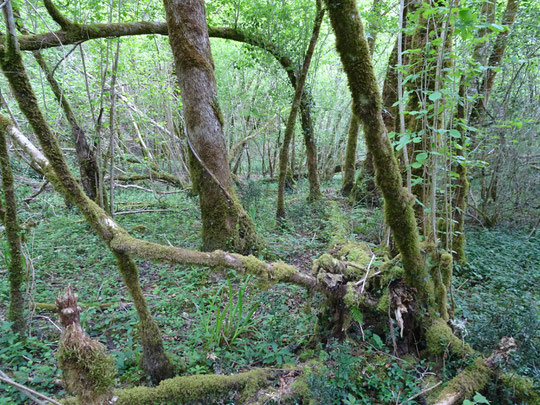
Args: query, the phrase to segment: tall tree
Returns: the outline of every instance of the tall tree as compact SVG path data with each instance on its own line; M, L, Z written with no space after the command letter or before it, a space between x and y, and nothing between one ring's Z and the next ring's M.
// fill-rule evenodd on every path
M324 14L320 0L317 0L317 11L311 39L306 52L302 68L296 84L295 91L293 98L292 104L287 123L282 146L280 151L279 162L278 190L277 207L276 215L279 219L285 216L284 196L289 157L289 151L290 143L294 133L297 115L302 100L302 96L306 79L317 41ZM308 166L310 158L308 154Z
M264 244L259 238L251 219L242 207L236 194L232 181L223 130L223 119L217 97L217 90L207 25L204 0L164 0L171 47L173 52L183 105L187 138L191 153L191 172L192 182L199 195L203 228L202 233L204 250L226 249L244 253L260 250Z

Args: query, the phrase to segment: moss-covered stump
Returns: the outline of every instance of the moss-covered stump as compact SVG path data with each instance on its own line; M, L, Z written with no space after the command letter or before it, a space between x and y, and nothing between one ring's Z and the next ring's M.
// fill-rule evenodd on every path
M324 254L314 261L312 271L318 282L324 285L326 290L333 294L327 294L328 298L320 313L317 328L318 341L325 341L330 337L342 339L346 336L348 330L353 323L352 311L363 311L365 319L373 320L373 327L385 325L388 318L381 318L381 312L388 316L389 308L392 307L392 314L413 313L408 303L414 301L415 292L410 289L401 282L402 288L397 288L397 283L403 276L403 269L392 261L384 261L383 257L378 256L367 243L349 241L338 245L333 243L329 254Z
M260 369L233 375L199 375L180 377L164 380L157 387L140 387L118 390L114 392L117 399L115 403L119 405L144 405L167 404L221 403L231 399L235 403L244 403L261 388L267 386L272 375L271 371Z
M57 356L59 365L67 391L77 396L78 403L88 405L99 405L109 403L113 396L112 391L116 372L114 366L114 360L106 353L104 345L88 337L81 328L80 321L80 309L77 305L77 299L70 286L68 286L64 295L57 298L56 304L63 329L58 349Z

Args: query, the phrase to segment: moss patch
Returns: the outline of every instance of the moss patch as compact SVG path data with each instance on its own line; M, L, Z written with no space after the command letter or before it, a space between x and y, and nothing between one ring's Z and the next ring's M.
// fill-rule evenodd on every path
M435 318L426 333L426 342L429 353L433 355L442 355L447 349L452 353L458 354L463 356L474 353L468 344L464 344L453 332L446 322L446 321L441 318Z
M171 404L207 403L224 397L228 392L232 396L240 390L243 394L235 403L242 403L243 399L252 395L260 388L266 385L269 377L269 372L265 370L253 370L248 372L230 376L220 375L199 375L183 377L178 377L162 381L157 387L140 387L118 390L114 393L118 398L116 403L120 405Z

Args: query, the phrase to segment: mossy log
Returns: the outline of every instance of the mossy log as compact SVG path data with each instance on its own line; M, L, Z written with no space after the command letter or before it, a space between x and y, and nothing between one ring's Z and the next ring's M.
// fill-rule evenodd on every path
M462 403L464 399L471 397L475 392L480 391L486 386L490 379L493 372L503 361L507 359L510 352L516 348L516 341L512 338L504 337L490 356L486 359L479 357L449 382L443 389L432 403L436 405L452 405Z
M136 174L120 175L115 177L115 181L127 183L138 181L143 181L147 180L152 181L159 181L180 189L185 188L177 177L166 172L160 171L151 170L151 172L147 174Z
M220 403L228 398L236 403L244 403L261 388L267 386L271 377L275 373L262 369L258 369L233 375L198 375L182 377L177 377L162 381L157 387L138 387L127 389L122 389L114 392L117 399L115 403L119 405L140 405L171 404Z

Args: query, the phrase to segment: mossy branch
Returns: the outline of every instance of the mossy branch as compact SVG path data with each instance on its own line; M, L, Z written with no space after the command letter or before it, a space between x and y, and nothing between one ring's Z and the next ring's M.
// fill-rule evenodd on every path
M64 30L69 30L75 28L76 26L75 24L61 13L52 2L51 0L44 0L44 4L49 14L56 23Z
M497 347L487 359L479 357L449 382L443 390L439 394L437 398L433 403L436 405L452 405L460 403L474 394L475 392L480 391L487 385L493 372L508 356L510 352L516 348L516 343L513 338L503 337Z

